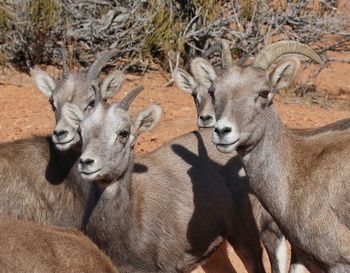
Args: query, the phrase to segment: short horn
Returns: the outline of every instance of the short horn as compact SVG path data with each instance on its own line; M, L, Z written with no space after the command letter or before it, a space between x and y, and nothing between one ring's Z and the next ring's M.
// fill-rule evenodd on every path
M66 79L68 77L69 71L68 67L67 62L65 51L63 47L60 47L59 50L61 57L63 73L62 74L62 78Z
M221 46L222 62L222 66L223 68L227 68L232 67L233 63L232 57L228 41L223 39L221 41Z
M122 100L119 105L119 107L125 110L128 110L131 104L136 97L140 92L144 90L144 85L143 87L142 85L137 87L128 93Z
M92 84L92 88L94 92L95 96L95 100L98 104L99 103L103 101L102 95L100 91L100 89L96 81L95 80Z
M115 54L120 51L117 49L111 49L113 50L108 50L101 53L97 58L93 64L91 65L86 74L86 78L90 80L95 80L98 76L103 67L105 66L109 59L115 55Z
M202 55L202 57L208 59L210 55L211 55L216 52L221 52L221 46L219 42L216 42L210 46Z
M232 66L233 64L232 56L229 48L229 44L228 44L227 40L221 39L221 41L216 42L207 50L206 50L202 56L204 57L202 58L207 58L212 54L215 52L220 52L221 54L222 69L223 68L227 68Z
M319 55L315 51L309 47L304 45L301 43L294 41L280 41L270 45L266 47L260 52L256 56L253 63L253 66L266 70L270 67L272 63L280 57L287 54L300 54L305 56L321 64L324 62Z

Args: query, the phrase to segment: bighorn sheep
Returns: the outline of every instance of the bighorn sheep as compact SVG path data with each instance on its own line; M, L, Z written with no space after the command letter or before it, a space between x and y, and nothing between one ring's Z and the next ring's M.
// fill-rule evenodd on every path
M57 125L51 141L50 137L37 137L4 144L0 144L0 182L1 186L0 197L0 213L27 220L61 226L81 228L91 208L85 206L92 203L98 194L97 187L83 183L73 167L80 155L80 151L76 149L66 150L80 140L79 136L76 131L79 124L77 120L83 117L76 117L71 109L72 105L67 102L74 102L76 108L80 108L82 115L94 107L95 96L92 86L97 79L100 70L116 51L112 50L101 54L86 73L70 73L64 62L62 79L58 83L43 71L37 68L31 71L35 82L40 90L49 97L56 116ZM104 99L111 97L121 85L122 79L121 71L110 73L101 83L101 92Z
M83 228L99 194L99 188L85 183L81 184L81 179L76 175L75 164L80 155L80 138L77 133L78 121L83 116L77 117L72 111L70 102L77 104L81 111L81 115L85 115L89 110L93 108L96 100L92 87L101 69L111 56L115 54L115 49L101 54L92 65L86 73L69 73L64 54L62 50L63 72L62 80L56 83L47 73L37 68L31 71L37 86L45 95L49 96L56 119L57 125L51 140L49 137L39 137L0 145L0 169L3 194L0 194L0 212L22 219L54 225L70 227ZM109 74L100 84L100 95L104 101L113 96L122 84L122 72L116 71ZM218 268L213 267L222 258L216 255L202 268L207 272L223 272ZM35 169L31 165L35 163Z
M206 150L199 133L194 133L186 139L189 143L178 144L176 140L147 155L140 157L133 165L133 146L138 135L153 128L160 116L160 110L155 104L142 111L132 124L128 111L131 102L142 89L136 89L120 102L108 108L98 105L82 122L80 127L83 145L78 169L85 180L98 182L107 186L93 212L86 229L89 236L110 256L121 272L189 272L211 255L226 237L230 243L237 244L242 243L238 229L232 225L234 212L232 197L220 173L214 170L216 164L206 158ZM238 253L250 259L251 252L256 248L258 238L251 237L239 250L248 250ZM253 263L251 272L264 272L262 268L255 268Z
M286 54L302 54L322 64L321 58L311 49L297 42L283 41L271 45L263 50L256 56L252 65L246 67L235 65L218 78L209 63L201 63L203 79L212 81L211 93L215 102L215 110L218 121L213 132L213 142L220 151L227 153L237 150L250 177L249 184L263 205L273 217L290 242L299 259L311 270L331 273L350 272L350 220L348 212L350 208L349 196L350 190L348 181L350 173L348 165L350 150L350 131L329 131L306 137L299 136L286 128L278 116L273 105L273 98L279 89L287 87L296 75L300 62L296 57L283 58L272 71L268 73L268 68L280 57Z
M225 170L225 175L224 177L231 189L235 206L242 209L236 211L236 215L233 215L233 219L237 221L236 226L242 228L241 236L253 236L260 238L267 251L271 266L271 273L285 273L287 269L288 254L284 236L275 223L272 218L262 206L258 200L250 191L247 187L247 179L242 169L242 177L235 177L236 181L229 181L233 179L231 174L232 164L227 164L233 155L224 155L212 146L211 139L211 133L202 133L204 129L200 131L202 137L205 138L204 142L208 151L209 159L217 163L221 168ZM197 113L197 123L200 128L204 127L209 128L214 127L216 120L212 98L208 92L211 82L199 82L196 78L197 73L200 72L200 65L202 58L191 60L191 70L194 77L182 69L175 70L173 77L175 82L179 88L186 92L191 94L195 102ZM230 51L226 42L222 41L218 48L214 45L206 54L213 53L213 49L220 49L222 54L222 72L231 67L233 63ZM242 167L240 161L237 161L236 169ZM241 224L244 220L248 223L245 225Z
M75 273L79 272L88 273L94 273L98 272L105 273L116 273L118 272L110 260L86 237L81 233L76 230L51 227L1 216L0 221L0 240L1 244L0 253L0 264L1 272L9 272L13 273L32 272L38 273L57 272Z
M110 58L118 52L118 50L108 50L101 53L86 72L73 73L68 70L65 54L62 48L61 52L63 67L62 79L58 83L45 72L38 68L31 69L31 74L38 89L49 98L49 102L51 103L53 112L55 113L56 127L53 132L52 141L59 150L64 151L68 150L80 141L80 138L76 131L78 124L72 119L67 119L71 110L64 108L67 102L73 103L86 113L95 105L95 95L92 86L98 78L100 72ZM122 73L117 70L108 75L101 84L102 94L105 100L113 96L120 87L122 83Z

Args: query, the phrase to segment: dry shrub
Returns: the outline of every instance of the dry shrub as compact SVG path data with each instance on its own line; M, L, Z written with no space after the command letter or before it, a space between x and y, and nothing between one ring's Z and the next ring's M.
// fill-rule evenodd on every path
M35 63L52 63L56 60L54 52L57 41L61 41L68 50L69 61L74 64L88 65L95 59L98 52L111 48L118 48L120 52L117 57L124 69L143 71L153 62L160 63L164 68L168 68L168 57L174 58L177 52L181 55L180 62L186 63L191 57L201 54L215 39L224 38L231 41L231 48L236 58L253 56L265 45L276 39L292 39L307 44L321 44L325 35L334 34L340 37L335 45L330 48L333 50L338 49L350 40L350 33L344 19L336 12L337 0L322 1L318 0L236 0L229 1L205 0L178 1L172 0L127 1L123 0L90 0L86 1L68 0L3 0L0 4L0 54L14 64L23 65L25 58L30 56ZM321 53L326 49L318 48Z
M59 14L59 6L56 0L9 0L0 4L0 33L2 33L0 39L0 52L6 53L10 61L16 64L24 65L25 60L29 55L35 63L46 62L50 62L50 54L49 45L54 43L54 37L51 32L57 25Z

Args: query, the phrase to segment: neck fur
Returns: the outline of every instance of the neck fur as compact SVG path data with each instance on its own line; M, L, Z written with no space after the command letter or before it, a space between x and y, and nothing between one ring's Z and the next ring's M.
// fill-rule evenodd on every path
M285 214L290 198L290 188L288 182L288 171L290 164L288 160L291 143L291 136L287 133L287 129L279 118L272 105L262 113L260 118L265 125L261 132L254 132L258 135L252 144L239 149L239 153L241 156L247 173L250 178L250 186L267 210L276 218L282 219Z
M131 184L133 165L133 159L131 155L127 169L106 188L102 194L98 203L93 212L88 228L90 234L95 238L99 245L110 245L111 237L105 238L101 237L100 234L110 234L115 242L129 242L125 237L130 235L133 219L132 182Z

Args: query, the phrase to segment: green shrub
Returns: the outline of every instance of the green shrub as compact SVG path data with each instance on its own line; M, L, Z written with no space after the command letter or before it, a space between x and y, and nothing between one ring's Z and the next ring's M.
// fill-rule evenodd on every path
M221 8L219 1L211 0L193 0L191 5L187 4L186 8L174 4L173 1L151 0L147 8L147 15L153 17L152 23L145 29L149 34L145 37L144 48L144 52L149 55L155 56L163 62L167 63L168 59L168 52L178 52L186 58L186 47L187 37L184 31L191 22L196 24L196 29L205 27L220 16ZM200 10L198 16L193 22L196 10Z

